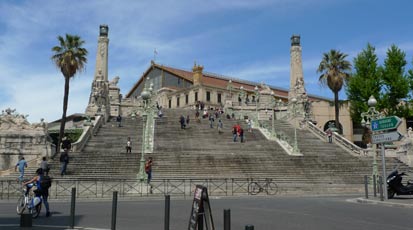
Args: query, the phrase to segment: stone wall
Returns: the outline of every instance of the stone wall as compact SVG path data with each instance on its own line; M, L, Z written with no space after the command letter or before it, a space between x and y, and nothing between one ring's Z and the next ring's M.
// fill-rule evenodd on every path
M8 109L0 114L0 170L5 170L14 167L21 156L25 157L26 161L29 161L40 158L43 156L51 156L54 152L54 148L50 138L47 134L47 129L46 124L42 119L40 123L30 124L26 119L27 116L21 115L16 113L15 110Z

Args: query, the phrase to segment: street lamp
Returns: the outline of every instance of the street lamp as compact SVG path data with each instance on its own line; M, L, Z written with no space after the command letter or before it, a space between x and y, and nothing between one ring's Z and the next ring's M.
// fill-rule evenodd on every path
M274 96L274 92L272 90L271 93L271 103L272 107L271 105L272 109L272 130L271 132L273 137L275 134L275 125L274 127L275 113L274 108L276 104L276 100Z
M143 128L142 141L141 155L139 172L138 175L138 180L143 181L147 180L147 175L144 169L145 167L145 154L147 148L148 150L148 139L149 141L148 134L149 130L152 126L151 127L152 123L151 120L153 120L153 111L152 106L151 99L153 88L153 84L151 83L148 89L147 85L149 78L147 78L143 89L141 93L141 97L143 101L142 123Z
M258 87L259 86L255 86L254 90L255 94L256 111L256 124L258 124L259 117L258 110L258 101L260 93Z
M243 99L245 95L244 87L242 86L240 86L240 91L239 95L241 100L240 104L241 108L241 121L243 118Z
M297 116L296 118L297 113L296 108L297 100L294 96L294 98L292 98L292 111L293 117L295 121L294 122L294 135L293 152L294 154L298 154L300 153L298 148L297 139L297 121L296 123Z
M380 112L375 109L377 102L377 101L372 94L369 99L367 103L369 107L367 111L361 113L361 119L362 117L361 124L362 126L368 128L371 132L371 121L374 120L384 117L384 115ZM378 172L376 156L376 146L374 143L372 147L373 151L373 166L372 177L378 179ZM382 178L385 179L387 178Z

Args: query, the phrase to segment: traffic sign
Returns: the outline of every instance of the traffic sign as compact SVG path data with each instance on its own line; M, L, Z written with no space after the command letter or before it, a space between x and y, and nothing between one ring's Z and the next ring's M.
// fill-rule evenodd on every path
M387 142L398 141L402 139L403 137L403 135L396 131L396 132L383 133L379 134L372 135L372 143L375 144Z
M379 131L386 130L395 129L401 124L401 120L399 117L395 116L389 116L391 117L387 117L371 121L371 127L372 131Z

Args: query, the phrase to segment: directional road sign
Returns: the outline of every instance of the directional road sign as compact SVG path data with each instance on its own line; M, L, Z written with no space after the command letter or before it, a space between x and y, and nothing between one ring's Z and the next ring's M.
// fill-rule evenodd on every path
M387 142L398 141L402 139L403 135L396 131L397 132L393 132L378 134L372 135L372 143L375 144Z
M371 127L372 131L379 131L386 130L395 129L401 124L401 120L399 117L395 116L389 116L391 117L387 117L371 121Z

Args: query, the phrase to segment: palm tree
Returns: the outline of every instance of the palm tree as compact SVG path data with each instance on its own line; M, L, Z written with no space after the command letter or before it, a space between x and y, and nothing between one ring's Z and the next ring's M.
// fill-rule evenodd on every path
M336 128L340 129L339 116L339 97L338 93L346 83L350 76L349 72L351 71L351 66L350 62L344 59L349 55L333 49L326 53L323 54L323 58L317 70L317 73L322 73L319 79L322 85L327 85L334 94L335 116L335 124Z
M60 70L64 77L65 81L64 89L63 110L62 119L61 119L59 135L57 146L57 153L61 152L60 151L60 146L64 133L66 118L67 107L68 105L69 87L70 79L75 76L76 73L84 70L85 65L87 62L87 57L88 51L81 46L85 43L79 36L66 34L65 37L59 36L57 38L61 46L55 46L51 49L54 53L51 59Z

